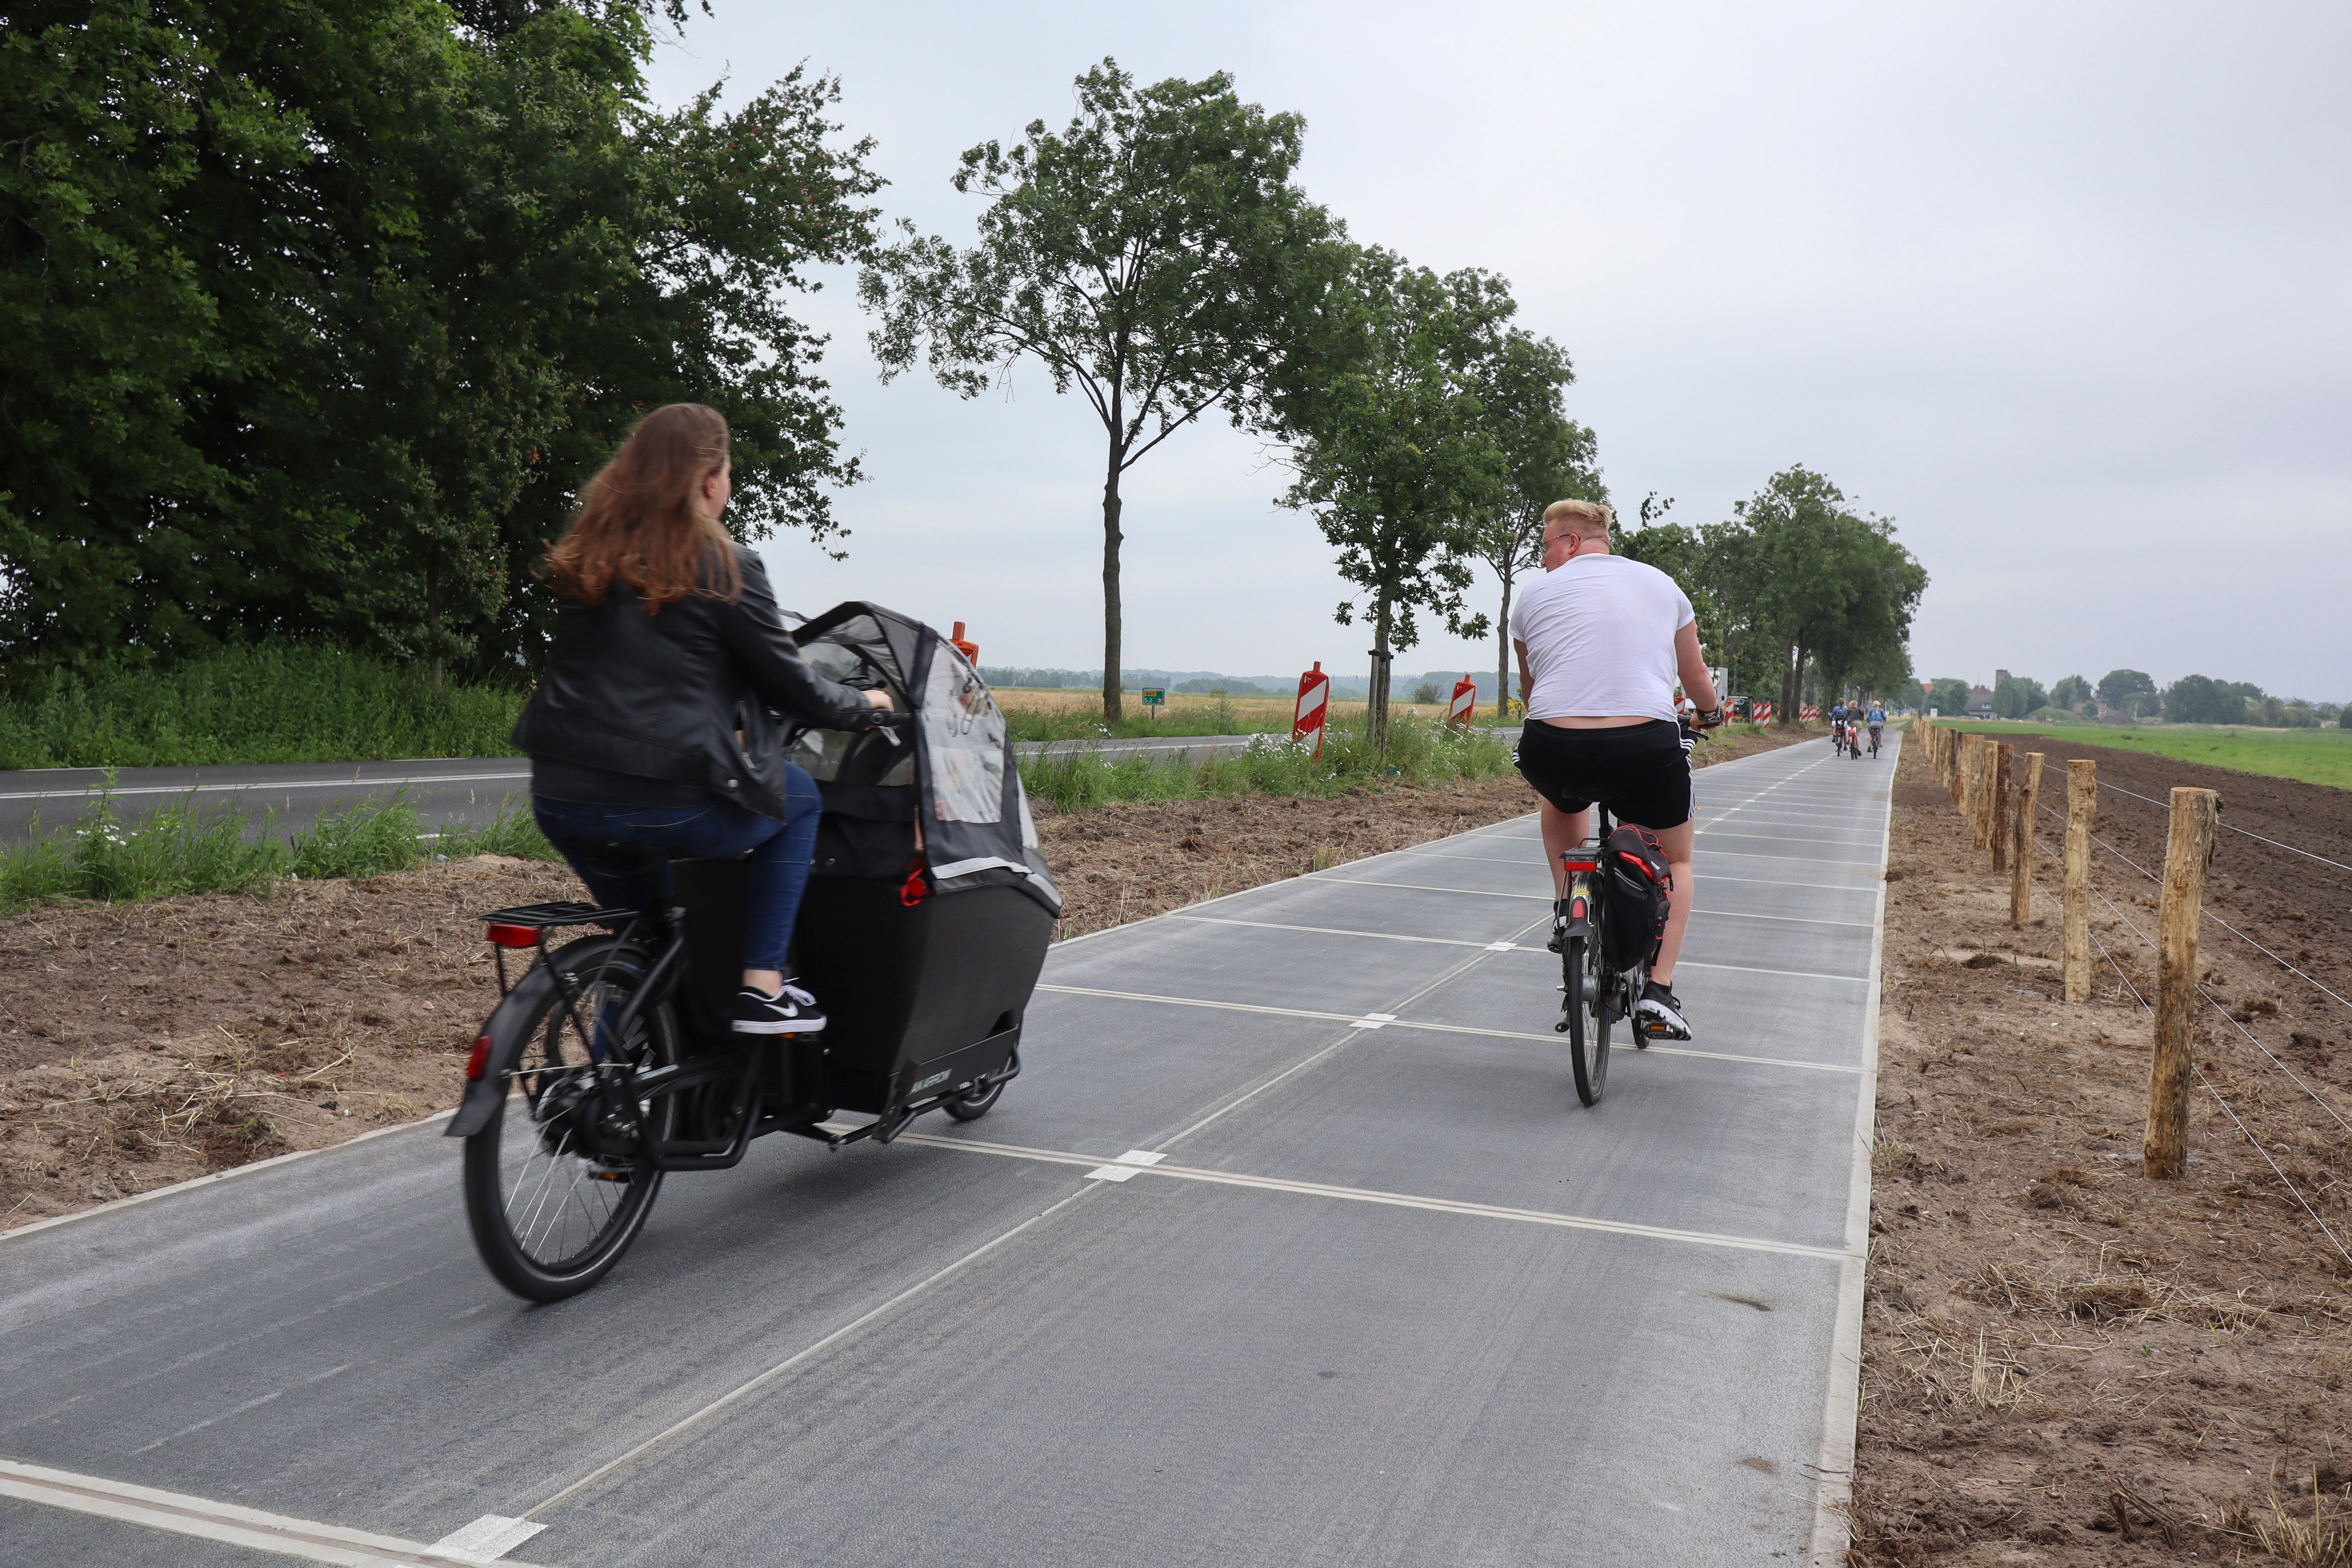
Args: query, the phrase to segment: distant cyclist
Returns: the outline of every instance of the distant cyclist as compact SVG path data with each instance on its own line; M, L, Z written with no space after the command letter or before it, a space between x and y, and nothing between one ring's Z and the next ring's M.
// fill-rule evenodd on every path
M1619 819L1655 833L1672 869L1671 915L1637 1011L1668 1038L1689 1039L1692 1032L1671 984L1693 900L1693 791L1688 753L1671 696L1677 678L1700 708L1694 721L1701 729L1720 725L1723 712L1697 637L1691 601L1669 576L1651 566L1611 553L1611 510L1593 502L1563 500L1547 509L1542 560L1546 574L1526 587L1510 621L1528 719L1516 755L1520 771L1539 795L1541 835L1559 898L1561 855L1591 837L1590 806L1599 800Z
M1851 712L1842 696L1831 709L1830 715L1834 746L1842 747L1845 741Z
M1882 703L1874 698L1869 704L1866 715L1866 721L1874 752L1880 742L1886 719L1886 715Z

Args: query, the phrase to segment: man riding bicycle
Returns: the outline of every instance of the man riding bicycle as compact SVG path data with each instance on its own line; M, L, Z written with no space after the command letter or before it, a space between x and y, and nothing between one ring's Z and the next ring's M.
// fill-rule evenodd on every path
M1698 640L1691 601L1665 573L1610 552L1611 509L1598 503L1563 500L1544 514L1543 576L1527 587L1513 610L1511 626L1528 718L1515 760L1541 799L1539 826L1558 898L1562 897L1561 856L1591 837L1590 806L1599 800L1621 821L1647 828L1656 836L1672 869L1671 913L1637 1011L1660 1035L1687 1041L1692 1032L1671 984L1693 903L1692 769L1671 696L1677 678L1700 709L1694 722L1704 730L1722 723L1721 705Z
M1842 748L1846 739L1851 711L1842 696L1831 709L1830 717L1832 731L1833 745Z
M1866 721L1874 752L1880 742L1887 717L1882 703L1874 699L1869 700L1866 716Z

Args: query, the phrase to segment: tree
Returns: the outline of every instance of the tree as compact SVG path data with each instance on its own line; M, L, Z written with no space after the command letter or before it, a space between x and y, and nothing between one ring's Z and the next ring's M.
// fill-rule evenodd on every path
M2247 719L2245 695L2229 684L2197 674L2185 676L2165 689L2163 697L2166 718L2174 722L2217 724L2244 723Z
M2157 688L2151 678L2144 671L2118 668L2110 671L2097 682L2096 694L2103 704L2110 708L2127 708L2127 699L2139 694L2155 695Z
M1966 715L1970 688L1968 682L1959 679L1945 678L1929 682L1925 705L1936 708L1942 716L1962 716Z
M1375 747L1386 747L1390 668L1394 653L1419 641L1417 612L1436 613L1460 632L1475 524L1506 505L1509 495L1509 465L1486 402L1513 351L1507 322L1516 307L1502 279L1470 268L1441 277L1378 247L1361 251L1336 303L1341 319L1313 390L1298 405L1303 434L1290 458L1297 477L1282 503L1309 511L1338 551L1338 571L1370 598L1341 603L1335 617L1344 626L1361 613L1373 627L1367 731Z
M0 623L10 675L116 658L158 658L263 635L317 636L399 657L519 674L539 649L546 605L515 593L579 486L646 406L685 397L714 404L733 425L740 501L730 523L753 537L783 521L830 532L825 488L856 477L835 451L840 416L812 371L822 345L784 311L809 262L854 260L872 239L866 146L830 146L833 83L792 77L724 116L714 91L666 116L645 102L652 6L468 0L457 15L430 0L192 0L161 10L138 0L29 0L0 36L0 100L12 107L12 156L0 164Z
M2073 711L2077 710L2093 696L2093 689L2088 681L2081 675L2070 675L2058 680L2050 689L2048 700L2050 704Z
M2021 719L2049 703L2049 693L2037 682L2028 678L2010 676L1997 680L1992 698L1992 710L2001 718Z
M1715 664L1736 667L1723 606L1713 588L1726 576L1723 565L1712 555L1714 546L1704 531L1664 521L1675 503L1674 498L1661 499L1652 490L1639 505L1635 527L1619 529L1612 546L1612 552L1652 565L1672 577L1692 601L1702 647ZM1729 696L1728 685L1718 696Z
M1502 451L1508 477L1507 495L1491 511L1473 522L1469 550L1496 573L1502 593L1494 628L1497 643L1496 719L1507 718L1510 689L1510 613L1517 579L1541 563L1544 512L1555 500L1578 499L1606 502L1607 491L1595 463L1594 432L1566 416L1561 395L1575 376L1566 350L1514 328L1507 333L1499 373L1486 394L1486 414Z
M1727 626L1751 649L1744 662L1780 669L1779 719L1794 723L1808 662L1818 661L1823 694L1841 692L1849 675L1865 671L1880 681L1908 676L1907 656L1902 653L1912 615L1927 582L1924 570L1895 539L1892 521L1856 514L1827 478L1797 466L1774 476L1753 499L1735 504L1733 520L1706 530L1705 544L1714 562Z
M1120 717L1122 478L1150 450L1214 407L1239 423L1282 424L1278 382L1302 322L1312 320L1347 258L1339 226L1290 181L1301 152L1304 120L1241 102L1226 73L1140 88L1108 58L1076 79L1079 112L1058 135L1035 120L1009 153L993 140L965 151L952 184L992 198L979 220L979 245L964 252L902 224L903 236L860 275L861 300L880 320L870 339L887 381L911 365L921 350L940 384L970 398L1025 355L1043 362L1058 394L1078 389L1102 426L1107 441L1102 507L1105 647L1102 700L1107 721Z

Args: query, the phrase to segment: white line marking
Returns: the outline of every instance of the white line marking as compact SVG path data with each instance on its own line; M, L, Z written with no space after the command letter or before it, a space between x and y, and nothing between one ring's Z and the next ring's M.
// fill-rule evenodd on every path
M494 1561L547 1528L544 1524L488 1513L434 1543L431 1550L462 1555L484 1562Z
M547 1510L726 1408L736 1404L945 1279L950 1277L1097 1188L1085 1187L984 1243L865 1313L694 1411L522 1512L523 1519Z
M1485 1217L1844 1262L1848 1255L1837 1248L1654 1226L1555 1213L1278 1178L1243 1174L1221 1170L1161 1164L1154 1167L1128 1167L1128 1174L1150 1174L1175 1179ZM927 1134L905 1133L898 1140L967 1152L1066 1164L1091 1164L1093 1156Z
M1161 918L1192 923L1213 923L1231 926L1418 942L1429 944L1494 948L1498 945L1461 939L1450 939L1337 928L1326 928L1280 922L1248 921L1172 912Z
M0 793L0 800L45 799L96 799L108 795L117 797L142 795L263 792L295 789L373 787L394 789L413 785L504 780L526 784L531 775L527 770L517 772L362 779L358 778L208 784L131 785L111 789L93 788Z
M1400 1018L1294 1009L1244 1004L1040 984L1037 991L1180 1006L1192 1006L1335 1023L1360 1032L1385 1026L1493 1038L1519 1039L1554 1043L1555 1036ZM1856 1072L1854 1067L1654 1045L1646 1048L1647 1054L1684 1056L1751 1065L1838 1072ZM1685 966L1722 968L1729 966L1691 964L1685 960ZM1856 978L1831 976L1803 976L1807 978ZM1757 971L1769 974L1788 972Z
M1682 958L1677 963L1676 969L1694 968L1783 977L1825 980L1853 984L1867 984L1869 977L1843 975L1816 972L1796 972L1767 968L1705 963Z
M0 1495L188 1536L350 1568L472 1568L488 1559L393 1537L272 1513L235 1504L0 1458ZM526 1564L507 1563L504 1568L529 1568Z
M246 1176L294 1161L339 1152L375 1139L415 1131L442 1122L456 1114L454 1107L398 1125L375 1129L338 1143L310 1150L302 1150L163 1186L86 1209L32 1221L0 1233L0 1243L53 1227L88 1219L224 1181Z

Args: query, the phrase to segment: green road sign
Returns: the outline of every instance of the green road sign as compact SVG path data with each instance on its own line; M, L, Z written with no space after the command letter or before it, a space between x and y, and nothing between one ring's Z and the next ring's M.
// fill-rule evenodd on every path
M1163 704L1165 698L1164 689L1143 689L1141 692L1142 700L1147 707L1157 707Z

